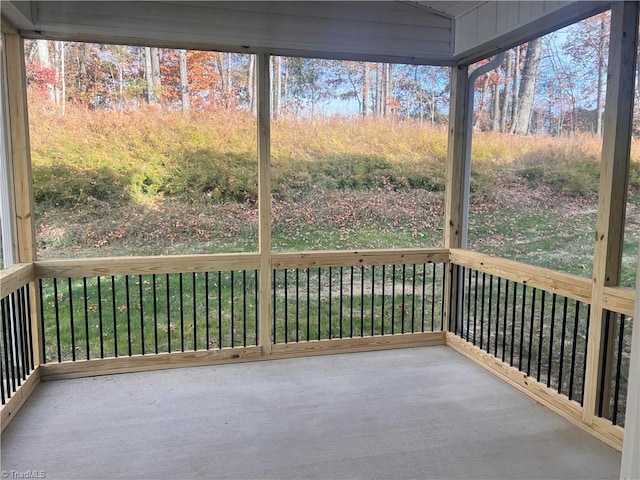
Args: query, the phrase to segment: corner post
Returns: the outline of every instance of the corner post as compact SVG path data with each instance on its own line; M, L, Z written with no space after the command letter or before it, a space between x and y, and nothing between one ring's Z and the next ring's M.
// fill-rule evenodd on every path
M257 136L258 146L258 228L260 261L259 282L259 341L263 355L270 355L272 343L271 332L271 272L272 268L271 261L271 190L270 167L270 71L269 66L270 58L268 54L262 53L257 55L257 122L258 132Z
M468 66L460 65L451 69L451 98L449 118L448 150L446 168L444 246L449 249L463 247L467 226L464 220L469 202L469 192L465 185L466 171L466 152L471 143L466 137L468 131L467 125L470 120L467 113L468 83ZM445 300L445 331L455 331L454 319L458 318L458 275L452 264L449 264L444 290Z
M583 421L591 426L601 403L603 417L608 415L610 401L609 387L611 360L603 355L605 338L608 338L607 352L614 352L613 324L609 326L610 335L605 335L605 310L603 302L604 287L619 285L622 258L626 203L627 197L630 147L633 116L634 86L638 32L638 2L612 2L608 74L602 150L594 258L589 341L587 348L587 366L585 384Z
M7 117L5 126L8 130L8 170L11 189L12 224L14 229L14 261L21 263L34 263L36 259L35 213L32 186L33 182L30 152L29 123L28 117L24 49L24 42L22 37L2 19L2 61L3 65L2 82L4 86L2 94L6 96L6 109ZM31 322L33 337L34 363L36 367L44 361L42 347L42 334L40 315L40 301L35 280L30 283L31 312Z

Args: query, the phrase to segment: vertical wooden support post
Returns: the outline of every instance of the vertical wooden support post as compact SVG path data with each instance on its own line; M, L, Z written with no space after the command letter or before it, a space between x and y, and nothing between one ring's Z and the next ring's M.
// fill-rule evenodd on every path
M451 87L449 121L448 150L446 169L444 242L445 248L461 248L467 233L462 231L466 226L463 221L469 200L469 193L465 188L465 164L466 150L470 144L466 138L468 117L467 112L468 66L458 66L451 69ZM453 319L457 318L458 281L456 272L449 263L444 290L445 300L445 324L443 328L449 331L453 329Z
M258 105L257 112L258 134L258 175L259 247L260 261L259 284L259 339L263 355L270 355L272 343L271 334L271 292L272 288L271 273L271 190L270 167L270 60L269 54L258 54L257 61L257 89Z
M8 100L11 159L11 164L13 179L15 222L17 241L17 261L21 263L32 263L36 258L35 228L29 134L29 127L27 109L25 66L24 60L23 39L17 34L9 33L4 35L5 42Z
M14 264L17 258L16 252L17 242L14 225L15 212L13 208L13 178L11 170L9 128L8 93L6 87L7 83L6 68L6 46L5 33L10 32L16 33L2 18L2 33L0 47L0 110L1 143L0 160L0 207L2 238L2 251L5 269Z
M606 104L604 115L604 125L594 259L589 338L585 384L583 421L592 425L601 396L604 416L608 415L609 401L609 378L612 362L608 361L607 368L603 370L603 363L607 360L603 355L604 330L605 326L604 317L603 294L605 286L619 285L622 258L625 212L627 197L630 147L633 116L634 85L638 31L638 2L613 2L612 7ZM608 338L609 344L607 350L613 353L615 335L609 334ZM612 330L616 325L609 325Z
M6 69L6 79L8 117L7 122L9 131L10 155L9 161L12 174L14 222L16 241L16 261L20 263L33 263L36 259L35 214L32 187L32 179L27 101L25 64L23 39L15 32L3 32L3 52ZM30 289L32 320L34 362L36 366L43 362L43 353L41 347L42 332L40 318L40 301L35 282L31 282Z

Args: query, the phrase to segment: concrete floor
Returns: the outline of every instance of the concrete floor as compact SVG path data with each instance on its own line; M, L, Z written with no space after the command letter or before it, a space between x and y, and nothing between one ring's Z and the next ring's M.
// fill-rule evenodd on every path
M261 478L276 479L341 478L392 479L398 478L571 479L611 479L619 477L620 454L517 391L447 347L442 346L118 375L43 383L1 436L3 479L28 470L46 474L46 479L165 479Z

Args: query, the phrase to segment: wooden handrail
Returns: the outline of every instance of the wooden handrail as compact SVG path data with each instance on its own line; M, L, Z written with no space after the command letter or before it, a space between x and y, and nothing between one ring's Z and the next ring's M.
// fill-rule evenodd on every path
M276 269L293 268L318 267L349 266L395 264L444 263L448 262L448 249L436 248L417 248L415 249L377 249L357 251L344 251L340 250L334 251L298 252L276 253L272 254L272 268Z
M629 316L635 315L635 297L636 293L634 289L622 287L604 287L604 292L603 305L605 309L614 312L623 314Z
M34 265L36 278L61 278L103 275L167 273L184 273L223 270L251 270L260 268L260 258L258 253L239 253L233 254L189 255L141 257L110 257L36 261ZM419 263L443 263L448 261L449 255L447 249L424 248L426 249L403 249L348 251L327 251L272 253L272 267L277 269L290 268L373 265Z
M591 300L591 283L590 279L555 271L550 269L529 265L522 263L462 249L450 249L450 263L470 268L533 287L541 289L589 304Z
M34 269L33 264L16 264L16 265L0 271L0 298L4 298L22 287L27 285L35 279L34 274Z
M110 275L174 273L185 273L210 271L251 270L258 269L260 265L260 256L256 253L237 253L229 254L157 256L147 257L112 257L38 261L35 262L35 274L37 278L57 278Z
M452 263L541 289L587 303L591 301L591 283L589 279L523 263L461 249L425 248L408 249L377 249L357 251L317 251L273 253L271 257L273 269L423 263ZM224 270L252 270L260 268L260 256L256 253L236 253L230 254L178 255L173 256L85 258L37 261L32 264L19 264L0 272L0 291L3 297L37 278L64 278L102 275L172 273L185 273ZM604 307L611 311L633 316L636 290L622 287L604 287Z

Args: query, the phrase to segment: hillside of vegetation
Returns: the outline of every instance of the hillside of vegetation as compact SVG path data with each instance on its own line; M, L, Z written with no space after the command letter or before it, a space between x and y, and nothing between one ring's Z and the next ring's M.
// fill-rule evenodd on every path
M251 115L226 111L187 116L151 108L126 113L68 108L65 116L41 110L31 111L31 132L34 190L38 216L38 242L41 258L131 254L193 253L254 250L257 246L257 175L255 119ZM279 121L272 124L272 175L275 248L286 249L355 248L415 246L439 246L442 241L443 194L447 140L446 130L416 123L341 118L324 121ZM471 247L551 267L565 251L581 252L579 261L567 260L566 270L589 275L598 181L600 139L596 137L552 138L475 133L472 176ZM628 216L628 250L633 253L637 237L637 193L640 188L640 158L634 158L630 175L632 199Z

